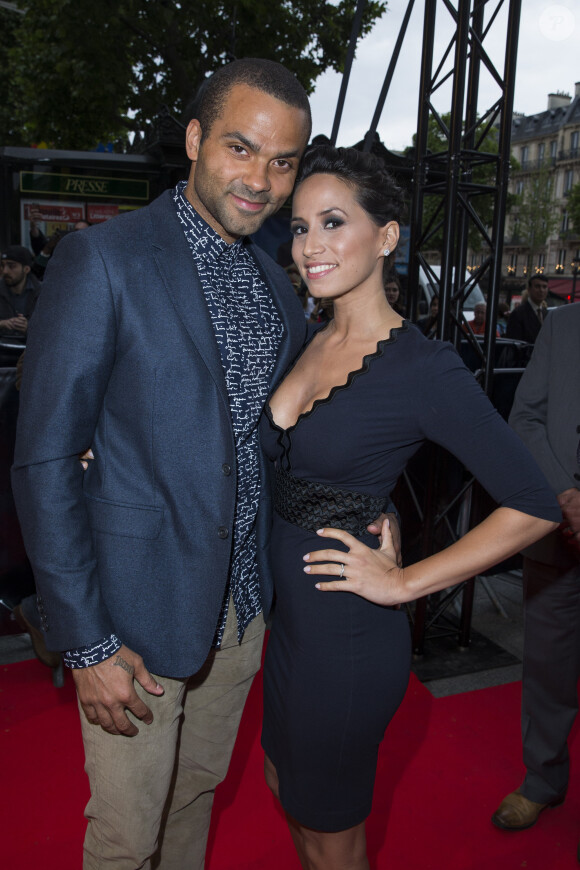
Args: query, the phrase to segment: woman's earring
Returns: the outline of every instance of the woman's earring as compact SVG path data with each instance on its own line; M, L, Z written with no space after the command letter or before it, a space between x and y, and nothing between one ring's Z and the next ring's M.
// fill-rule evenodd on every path
M388 247L384 249L383 253L385 257L388 257L390 254L390 250Z

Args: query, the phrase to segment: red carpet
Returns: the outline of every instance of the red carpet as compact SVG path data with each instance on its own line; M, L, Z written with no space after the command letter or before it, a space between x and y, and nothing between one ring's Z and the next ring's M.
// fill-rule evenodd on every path
M578 773L579 740L572 741L572 782L565 805L555 810L547 810L533 830L509 834L494 829L488 819L501 798L521 781L523 769L520 759L519 716L519 683L437 700L414 678L402 707L390 727L381 752L373 812L367 825L372 870L571 870L578 865L575 858L580 831L580 777ZM0 666L0 816L3 834L0 846L0 867L10 870L80 870L84 822L82 812L88 793L82 766L82 747L70 674L64 689L53 689L48 671L36 661ZM209 848L208 870L300 870L283 819L263 781L259 731L261 682L256 680L246 709L228 779L218 791Z

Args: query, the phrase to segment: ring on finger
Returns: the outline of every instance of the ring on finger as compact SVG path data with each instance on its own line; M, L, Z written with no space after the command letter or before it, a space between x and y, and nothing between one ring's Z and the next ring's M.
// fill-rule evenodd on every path
M344 574L345 566L345 564L344 563L340 563L340 568L339 579L342 579Z

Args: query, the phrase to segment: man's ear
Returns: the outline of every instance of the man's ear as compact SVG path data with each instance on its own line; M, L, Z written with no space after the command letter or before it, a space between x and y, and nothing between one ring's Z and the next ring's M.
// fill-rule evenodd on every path
M24 274L28 275L31 271L31 267L26 265L24 265L23 268Z
M186 150L188 157L191 161L196 161L198 157L199 148L201 141L202 134L201 127L197 119L192 119L189 123L186 132Z

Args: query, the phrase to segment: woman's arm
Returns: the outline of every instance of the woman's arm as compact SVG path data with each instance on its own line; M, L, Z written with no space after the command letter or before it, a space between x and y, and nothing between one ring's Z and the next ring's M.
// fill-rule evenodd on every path
M398 568L391 534L386 520L383 525L381 548L372 550L348 533L338 529L323 529L319 531L321 537L339 540L350 548L347 553L330 549L311 552L303 557L308 562L303 571L314 575L329 575L340 576L343 564L342 579L316 583L317 588L323 591L349 591L380 605L392 605L407 602L459 583L495 565L557 528L557 523L537 518L510 508L500 507L481 523L445 550L405 568Z

